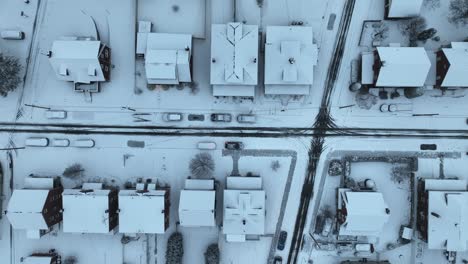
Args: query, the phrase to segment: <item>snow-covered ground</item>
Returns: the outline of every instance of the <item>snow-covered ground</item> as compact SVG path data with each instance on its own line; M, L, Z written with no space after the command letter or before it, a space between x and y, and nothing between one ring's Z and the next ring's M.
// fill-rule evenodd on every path
M290 190L281 229L292 232L300 193L307 161L307 147L310 143L308 139L238 139L244 142L246 150L259 151L258 155L241 157L239 161L239 171L241 175L251 172L262 177L264 190L267 196L265 234L259 241L248 242L244 244L226 243L220 227L208 228L197 228L177 227L179 193L184 184L184 180L190 175L188 164L195 154L201 152L197 148L197 142L204 139L192 137L145 137L95 136L96 146L90 149L69 148L33 148L29 147L12 152L14 167L13 189L21 188L25 177L31 174L46 176L60 176L66 167L75 163L81 163L86 171L81 179L72 180L62 177L62 182L65 188L72 188L80 185L84 182L104 182L109 185L122 188L126 181L135 182L139 178L156 180L171 187L170 226L165 235L157 235L157 253L155 258L159 264L164 262L165 243L169 235L178 229L184 236L184 263L203 263L203 252L209 244L219 242L224 263L245 263L239 256L239 250L245 250L245 260L254 258L256 263L264 263L268 257L273 235L276 231L286 182L292 179ZM6 262L11 251L13 263L18 263L19 259L33 252L44 251L54 248L64 256L77 255L82 263L120 263L124 261L130 263L146 263L146 252L147 243L154 249L154 236L142 236L138 241L132 242L124 246L120 243L121 235L107 235L65 234L59 229L45 236L39 240L28 240L24 231L14 231L12 235L12 250L8 251L9 246L2 247L7 253L0 258ZM227 176L231 174L233 163L231 156L223 156L222 147L226 138L212 138L211 141L216 142L218 149L209 152L215 160L215 177L222 191ZM9 230L8 221L4 218L2 222L2 243L9 243ZM16 146L22 147L26 138L40 135L22 134L13 137ZM145 141L145 148L127 148L127 140ZM52 134L48 138L66 138L72 141L84 137ZM271 168L271 162L279 160L280 168L274 172ZM2 143L6 144L9 138L8 134L2 134ZM218 216L222 216L222 202L218 202ZM289 157L280 152L290 151L296 155ZM8 164L3 154L1 161L5 169ZM9 182L10 176L6 169L5 182ZM262 155L262 151L271 151L269 155ZM289 177L291 166L293 174ZM218 226L222 218L218 217Z

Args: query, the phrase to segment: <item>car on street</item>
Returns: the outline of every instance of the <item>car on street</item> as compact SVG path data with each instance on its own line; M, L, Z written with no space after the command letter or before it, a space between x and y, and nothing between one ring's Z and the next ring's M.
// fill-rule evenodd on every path
M205 116L202 114L189 114L188 116L188 120L191 121L203 121L205 120Z
M232 115L227 113L215 113L211 114L211 121L216 122L231 122L232 118Z
M182 113L164 113L163 116L163 120L169 122L173 122L182 121L183 117Z
M225 142L225 148L229 150L241 150L245 147L244 146L242 142L234 141L227 141L229 142Z
M237 121L240 123L255 123L256 121L256 116L252 114L239 114L237 117Z
M281 231L279 235L277 247L278 250L283 250L285 247L287 236L287 232L285 231Z
M282 257L280 256L276 256L274 259L274 260L273 264L282 264Z

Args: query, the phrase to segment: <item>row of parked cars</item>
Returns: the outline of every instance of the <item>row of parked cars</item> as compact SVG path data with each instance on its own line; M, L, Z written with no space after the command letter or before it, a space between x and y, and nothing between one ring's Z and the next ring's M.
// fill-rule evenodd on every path
M232 115L228 113L214 113L210 115L210 121L215 122L228 123L232 121ZM172 113L163 113L163 120L169 122L175 122L182 121L184 117L182 113ZM256 123L256 116L252 114L238 114L236 120L240 123ZM188 114L188 121L204 121L206 116L202 114Z

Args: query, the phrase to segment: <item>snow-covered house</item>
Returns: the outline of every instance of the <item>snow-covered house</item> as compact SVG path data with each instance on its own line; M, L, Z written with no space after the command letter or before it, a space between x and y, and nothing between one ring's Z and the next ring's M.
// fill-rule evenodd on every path
M226 188L224 191L223 214L223 234L225 234L227 242L242 242L247 240L251 236L259 236L265 234L265 215L266 211L265 206L266 195L264 190L262 190L262 182L260 177L247 177L231 176L227 178Z
M427 240L429 249L439 249L449 251L462 252L467 250L468 246L468 201L467 180L427 179L423 181L420 181L418 191L423 192L418 195L418 226L425 240Z
M137 34L137 55L144 55L145 63L145 71L148 84L171 84L188 83L192 82L191 64L192 48L192 35L188 34L150 33L152 23L139 21L139 31Z
M402 18L415 17L420 15L421 8L424 0L385 0L385 18L388 19Z
M116 190L112 190L102 189L102 184L84 184L81 189L66 189L63 193L63 232L70 233L101 233L106 234L111 232L118 224L118 195Z
M214 226L216 225L216 197L215 184L213 179L187 179L185 182L185 189L181 191L179 205L179 221L181 226L193 227Z
M24 258L22 261L23 264L58 264L62 262L59 262L59 256L56 254L47 253L43 254L39 253L36 253Z
M78 84L89 84L97 82L110 81L111 65L111 49L100 41L86 39L75 38L75 39L53 41L52 49L49 53L49 61L54 71L56 76L59 80L68 81Z
M468 42L452 42L451 48L444 48L437 52L437 59L436 68L437 74L436 81L436 85L440 87L468 87Z
M38 238L45 234L55 225L62 221L62 194L63 188L56 183L55 179L51 178L35 178L27 177L25 183L25 188L14 190L8 204L6 215L14 229L18 229L27 230L27 234L29 238Z
M135 234L139 233L148 234L164 234L169 226L169 215L170 209L169 190L165 189L156 189L155 184L150 184L145 188L134 190L121 190L118 195L119 199L119 232Z
M351 189L339 188L338 203L338 211L339 235L360 236L377 237L383 229L390 216L390 210L385 202L381 193L377 192L353 192Z
M258 25L247 25L240 23L229 23L227 24L213 24L211 38L211 64L210 83L213 88L213 96L219 96L254 97L256 87L258 83Z
M314 67L317 63L317 58L318 52L317 45L313 43L313 31L312 27L300 26L268 26L266 34L265 53L265 94L282 95L308 95L314 80Z
M421 47L379 47L373 52L362 53L362 68L361 81L363 85L378 87L424 87L429 72L431 68L431 63L425 49Z

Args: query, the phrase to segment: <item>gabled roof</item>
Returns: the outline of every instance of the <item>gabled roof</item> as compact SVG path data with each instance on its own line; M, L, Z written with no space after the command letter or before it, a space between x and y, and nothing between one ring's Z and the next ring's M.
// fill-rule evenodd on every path
M180 194L179 209L179 221L182 226L216 226L215 219L215 204L216 194L214 190L182 190Z
M423 2L423 0L390 0L389 2L390 4L388 8L388 18L392 18L414 17L419 15Z
M223 233L229 235L261 235L265 233L265 200L266 198L264 190L224 190L224 206L223 229Z
M256 86L258 81L258 26L254 25L245 25L241 23L230 23L226 24L212 24L211 52L211 66L210 83L213 85L228 85L232 87L231 89L236 89L236 86ZM255 88L251 87L252 91Z
M58 40L53 42L51 53L49 60L53 69L58 79L68 81L72 81L76 83L88 83L96 81L106 81L102 71L98 57L99 57L101 46L101 41L77 40Z
M455 192L429 191L428 212L428 249L444 249L448 251L467 251L468 235L468 192Z
M446 48L442 49L449 63L449 68L441 86L444 87L468 87L468 43L452 43L452 48Z
M94 190L91 192L83 192L77 189L66 189L63 193L63 232L82 233L110 233L109 211L109 198L110 190Z
M354 192L345 190L340 192L340 195L345 204L346 214L346 220L340 227L340 235L365 236L377 236L381 231L388 220L390 215L385 211L388 207L384 201L382 194L377 192Z
M313 84L313 68L317 63L317 58L318 52L317 45L313 44L313 32L312 27L300 26L267 26L265 50L265 85L272 85L265 88L265 94L309 94L309 86ZM284 85L287 87L282 89L280 85ZM276 89L272 86L280 86ZM302 86L306 86L307 89L303 89Z
M377 51L380 59L381 67L376 84L379 87L420 87L424 86L426 79L431 67L431 63L424 48L420 47L378 47Z
M48 196L49 194L49 190L42 190L23 189L19 190L14 190L12 195L9 201L7 209L7 216L14 229L39 230L45 230L49 228L43 216L42 212Z
M149 190L143 193L139 193L134 190L121 190L119 193L119 232L124 233L136 233L163 234L165 231L165 210L169 210L169 208L165 208L165 190Z

